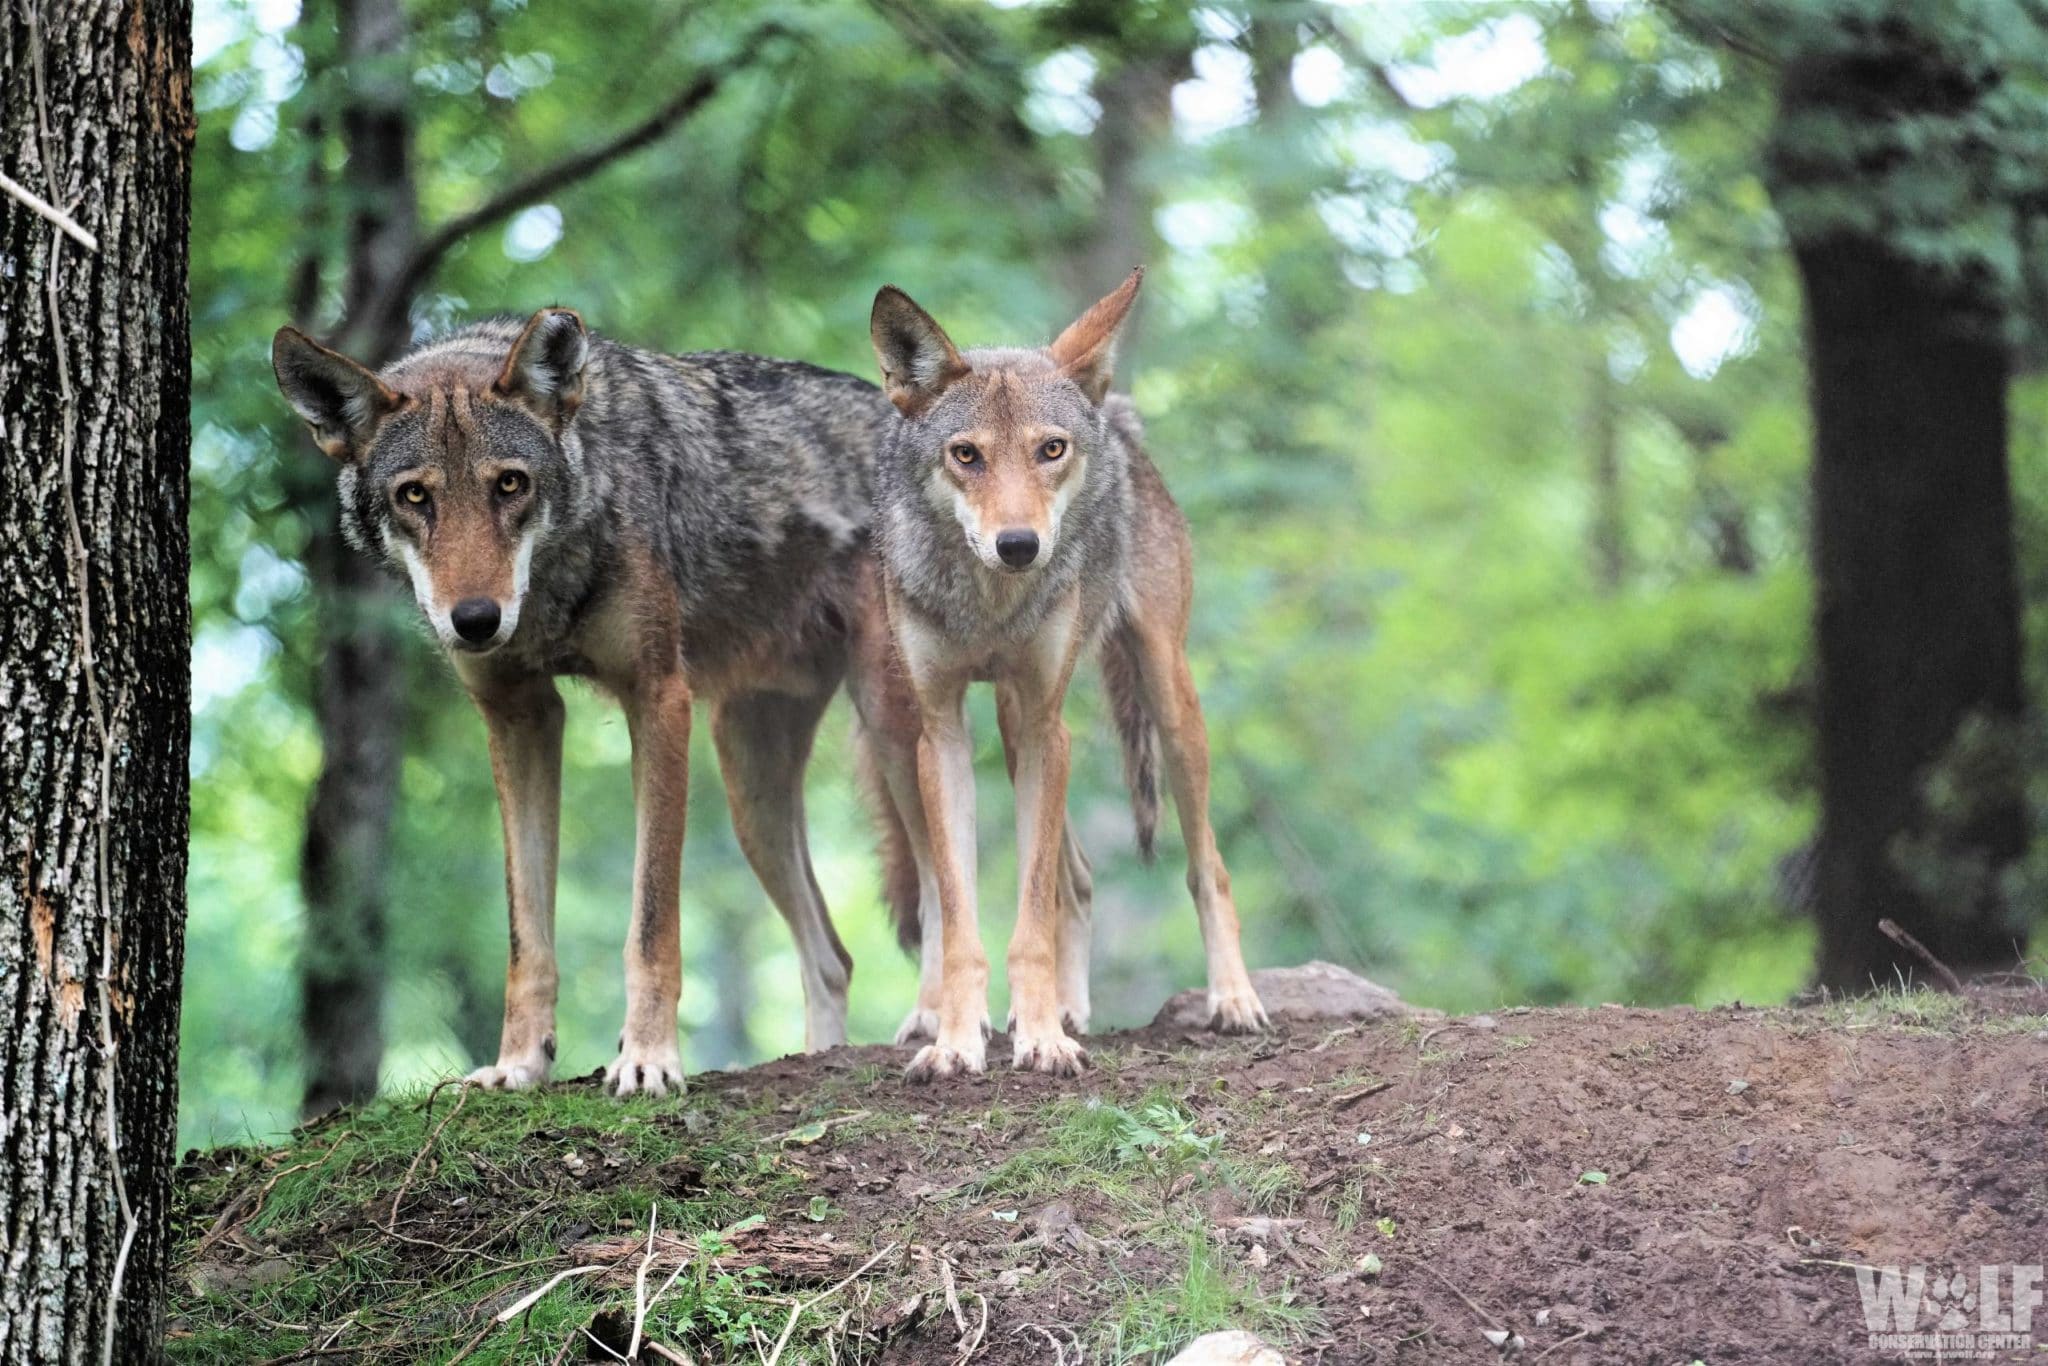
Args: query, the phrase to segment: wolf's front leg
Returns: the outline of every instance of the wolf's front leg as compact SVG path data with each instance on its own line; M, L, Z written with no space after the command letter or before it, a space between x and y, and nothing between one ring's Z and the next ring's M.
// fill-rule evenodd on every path
M555 1017L558 978L554 949L554 903L559 837L559 805L564 709L551 679L535 676L507 680L479 675L465 679L485 719L506 847L510 940L501 1047L496 1063L472 1071L465 1080L488 1088L525 1089L546 1082L556 1054Z
M659 1096L684 1084L676 1015L680 995L679 880L686 819L692 697L680 673L644 681L627 700L636 811L636 855L632 912L624 954L626 1009L618 1056L606 1069L606 1087L621 1098L640 1092Z
M972 750L963 712L964 689L955 687L941 700L925 699L924 725L917 752L918 780L937 878L941 920L942 958L937 1038L915 1055L905 1075L913 1082L984 1071L988 963L980 938L975 899L975 798Z
M1065 909L1061 896L1066 799L1070 760L1070 737L1053 700L1049 714L1043 711L1024 727L1018 738L1015 784L1020 876L1019 910L1007 960L1014 1018L1013 1063L1015 1067L1066 1076L1076 1075L1088 1065L1088 1054L1063 1029L1058 955Z

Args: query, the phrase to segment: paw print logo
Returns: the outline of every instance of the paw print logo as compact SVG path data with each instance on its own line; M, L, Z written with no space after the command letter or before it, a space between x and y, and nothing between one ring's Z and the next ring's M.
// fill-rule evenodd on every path
M1977 1303L1977 1298L1963 1272L1957 1271L1947 1278L1937 1273L1927 1287L1922 1313L1937 1317L1936 1330L1943 1332L1959 1332L1969 1328Z

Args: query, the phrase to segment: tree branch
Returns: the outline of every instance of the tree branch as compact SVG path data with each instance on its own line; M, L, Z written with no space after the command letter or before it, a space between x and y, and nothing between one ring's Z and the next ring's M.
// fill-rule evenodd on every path
M1363 75L1384 95L1406 112L1423 112L1426 107L1416 103L1403 93L1393 80L1385 64L1373 59L1351 35L1332 17L1326 14L1316 14L1306 24L1314 36L1334 49L1349 67Z
M767 41L790 31L770 23L755 30L732 57L707 70L649 116L604 141L575 152L510 185L472 209L457 215L423 238L368 305L336 331L343 337L356 333L393 309L404 309L451 251L470 236L587 178L615 162L655 142L716 95L728 79L750 65Z

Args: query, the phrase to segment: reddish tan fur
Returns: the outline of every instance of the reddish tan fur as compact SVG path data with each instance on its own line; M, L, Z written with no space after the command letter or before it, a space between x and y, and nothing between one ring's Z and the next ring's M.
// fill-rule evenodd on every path
M988 968L976 917L973 768L963 709L965 689L974 680L994 682L1007 761L1015 787L1020 876L1019 914L1007 954L1016 1066L1072 1076L1088 1058L1062 1027L1085 1019L1089 874L1064 818L1072 747L1061 712L1074 669L1104 611L1085 577L1020 639L940 630L900 593L889 567L882 604L904 683L863 703L863 723L882 730L881 767L899 766L891 791L902 792L906 750L911 752L941 916L937 955L927 922L920 1001L904 1033L923 1033L932 1014L934 1042L914 1057L907 1074L914 1081L981 1071ZM1156 725L1189 852L1189 880L1208 953L1212 1018L1224 1030L1254 1030L1266 1020L1243 963L1229 881L1208 820L1208 740L1184 650L1192 592L1191 549L1184 520L1134 438L1126 444L1132 483L1123 590L1107 613L1107 628L1132 666L1145 711ZM1025 401L1024 388L1045 372L1004 352L986 370L967 367L919 308L886 289L877 301L876 346L899 408L907 414L967 411L973 425L943 439L945 480L963 530L978 555L999 530L1058 528L1063 490L1079 466L1055 444L1072 442L1033 413L1059 407ZM1123 287L1091 308L1042 354L1097 405L1108 391L1116 334L1138 289L1135 273ZM916 385L899 387L888 366L898 352L968 395L945 410ZM998 577L978 581L994 605L1014 581Z

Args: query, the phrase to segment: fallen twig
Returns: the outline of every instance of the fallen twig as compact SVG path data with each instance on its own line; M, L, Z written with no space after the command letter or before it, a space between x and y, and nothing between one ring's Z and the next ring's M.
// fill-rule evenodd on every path
M1536 1354L1532 1361L1539 1361L1562 1348L1589 1337L1593 1330L1589 1328L1585 1328L1569 1337L1565 1338Z
M960 1335L964 1338L968 1330L964 1311L957 1295L955 1279L950 1260L942 1255L939 1259L942 1283L947 1304Z
M392 1201L390 1212L384 1231L388 1234L395 1232L401 1202L409 1190L420 1164L435 1147L441 1133L460 1111L468 1098L471 1088L465 1086L459 1091L457 1101L431 1131L421 1149L413 1158ZM432 1098L430 1094L428 1105L431 1110Z
M985 1296L977 1292L975 1296L979 1304L980 1312L978 1322L971 1339L965 1342L954 1366L966 1366L979 1351L987 1330L989 1310L988 1302Z
M803 1314L847 1287L883 1259L895 1251L898 1245L892 1241L853 1272L826 1290L806 1301L793 1302L790 1315L771 1352L764 1358L765 1366L776 1366L798 1322Z
M1888 917L1877 921L1877 928L1891 940L1915 954L1929 967L1950 991L1960 995L1965 991L1963 982L1951 968L1933 955L1931 951L1909 932Z
M588 1264L562 1271L494 1316L493 1323L502 1325L529 1309L552 1290L566 1280L605 1269L602 1264Z
M1333 1098L1331 1103L1333 1109L1341 1110L1367 1098L1381 1093L1393 1087L1396 1083L1391 1080L1382 1080L1370 1084L1358 1090Z
M690 1263L687 1257L680 1260L668 1279L651 1298L645 1294L647 1272L654 1259L655 1230L658 1206L651 1204L648 1248L635 1275L635 1319L628 1352L628 1360L638 1358L647 1313L673 1285Z
M1493 1317L1461 1289L1427 1262L1417 1258L1414 1264L1425 1270L1454 1295L1479 1319L1484 1326L1495 1331L1505 1331Z

